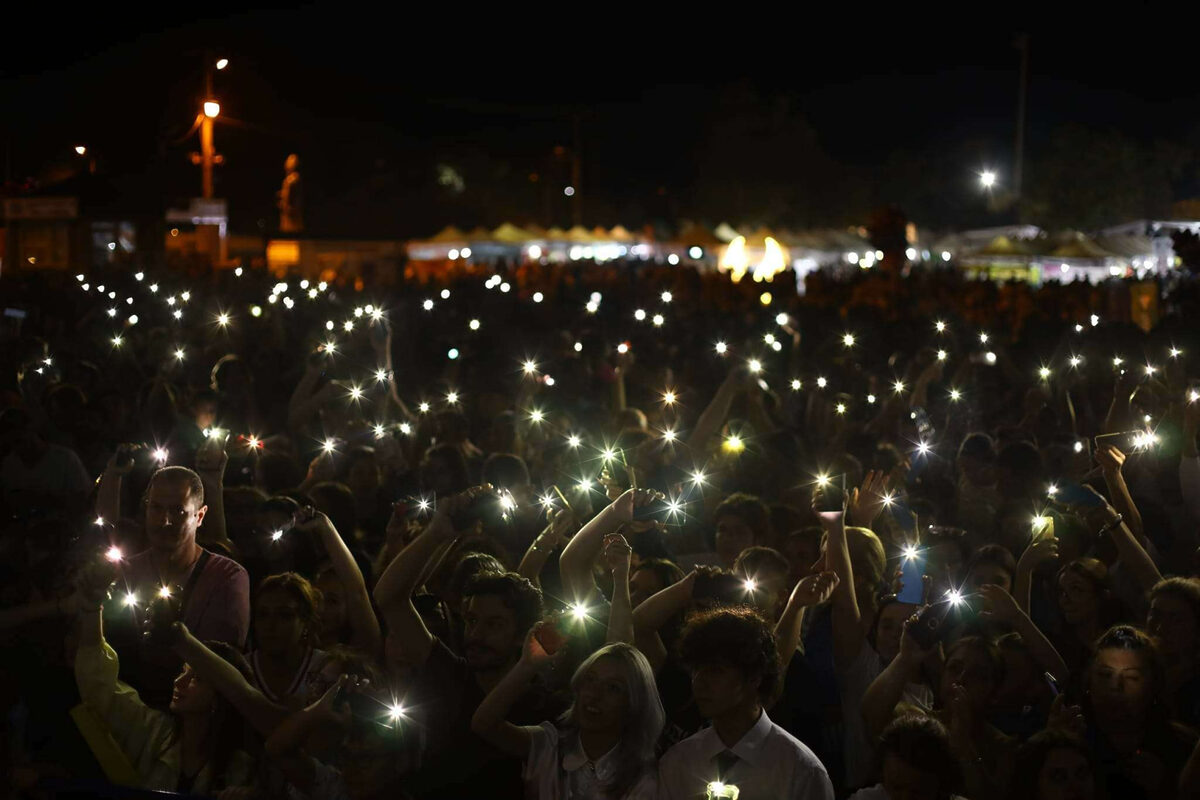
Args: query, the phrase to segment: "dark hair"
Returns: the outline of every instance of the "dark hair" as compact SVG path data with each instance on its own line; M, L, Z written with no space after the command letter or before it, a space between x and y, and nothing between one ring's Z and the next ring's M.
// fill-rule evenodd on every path
M769 506L768 512L771 531L777 541L781 541L791 533L800 529L804 526L805 517L798 509L791 505L776 503Z
M1037 448L1032 444L1026 441L1012 441L1002 446L997 455L996 462L997 466L1015 475L1021 476L1024 481L1035 482L1041 478L1042 468L1041 456Z
M904 714L893 719L885 728L881 734L877 753L882 774L882 766L888 755L892 755L919 772L935 776L938 784L936 797L940 799L949 797L961 787L962 778L958 760L951 751L947 729L940 721L923 714Z
M735 516L742 520L752 531L755 543L764 541L768 532L769 518L767 507L760 499L752 495L738 492L730 495L723 500L714 511L712 519L717 522L722 516Z
M517 628L522 634L542 618L543 612L542 593L530 581L514 572L494 573L484 571L476 575L465 584L462 593L464 600L477 596L498 596L505 606L514 612Z
M747 606L721 607L695 613L688 617L679 645L680 660L690 670L702 665L718 663L728 665L736 669L748 680L759 679L758 695L763 705L769 706L780 688L781 668L776 640L771 625L754 609Z
M265 577L259 584L256 596L260 599L264 593L275 591L284 593L296 600L299 606L299 616L307 631L313 632L318 629L319 622L320 592L303 576L294 572L286 572Z
M476 576L484 573L503 574L507 571L503 564L492 554L471 551L462 554L451 572L444 589L443 595L461 595L466 584Z
M997 544L987 544L975 551L966 568L966 574L970 575L975 568L982 564L991 564L999 567L1009 574L1010 583L1015 583L1016 571L1016 561L1009 549Z
M269 452L258 455L257 468L257 476L261 482L263 490L269 494L273 494L287 490L297 486L303 481L304 472L300 465L294 457L288 454L275 452Z
M322 482L310 487L309 493L314 505L329 517L331 521L344 539L353 540L357 526L357 515L354 494L343 482Z
M147 494L156 481L169 481L186 484L189 497L197 499L197 509L205 504L205 496L203 483L200 477L195 471L183 466L168 466L158 469L151 477L147 489Z
M957 650L965 648L971 648L982 654L988 662L991 669L994 685L998 687L1003 682L1005 673L1005 665L999 649L993 641L985 637L976 635L968 635L961 638L946 648L945 657L947 663Z
M470 485L470 477L466 460L460 449L454 445L443 442L428 449L422 467L422 483L427 483L425 473L428 469L428 463L439 460L451 475L451 492L465 491Z
M1200 625L1200 579L1195 578L1175 576L1161 580L1153 586L1149 593L1149 598L1151 602L1161 596L1168 596L1176 598L1187 604L1196 621Z
M487 458L483 466L483 481L501 489L511 489L515 487L531 483L529 471L523 459L518 455L507 453L494 453Z
M740 572L748 576L755 576L765 571L773 570L784 575L788 574L790 570L790 565L786 558L777 551L769 547L753 546L742 551L737 558L733 568L735 572Z
M681 568L672 561L662 558L643 559L631 572L646 570L652 571L664 587L670 586L684 578L684 574Z
M1092 663L1103 650L1119 650L1140 653L1146 661L1153 683L1151 692L1152 706L1161 708L1161 704L1166 685L1164 660L1153 637L1135 626L1122 624L1112 626L1096 640L1093 650Z
M1063 749L1073 750L1085 759L1092 774L1100 774L1092 751L1084 740L1069 731L1059 729L1049 728L1034 734L1018 750L1013 784L1009 796L1038 800L1039 796L1038 790L1040 773L1047 759L1054 750Z
M994 463L997 457L993 440L986 433L974 432L965 436L958 450L958 458L969 457L988 463Z

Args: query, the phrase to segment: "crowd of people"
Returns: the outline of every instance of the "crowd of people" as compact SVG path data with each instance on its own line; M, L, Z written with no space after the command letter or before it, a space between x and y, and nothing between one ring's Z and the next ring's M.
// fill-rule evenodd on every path
M1199 285L1180 277L1158 286L1149 330L1126 282L1029 286L968 281L951 269L808 278L803 296L786 275L762 285L677 265L475 265L389 290L239 270L189 275L133 268L4 276L0 398L0 609L5 720L3 780L9 798L136 797L141 790L221 798L843 798L899 800L1200 797L1200 387Z

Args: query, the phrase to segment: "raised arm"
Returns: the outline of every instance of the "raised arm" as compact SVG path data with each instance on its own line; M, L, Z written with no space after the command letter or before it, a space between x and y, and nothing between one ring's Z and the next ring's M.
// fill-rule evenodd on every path
M1014 583L1013 596L1020 610L1027 615L1031 613L1031 594L1035 572L1040 565L1058 558L1057 538L1044 536L1033 539L1021 556L1017 565L1016 579Z
M808 575L797 582L775 627L775 631L781 662L781 673L786 673L789 664L799 646L805 611L808 607L824 602L829 599L839 582L837 575L828 571Z
M556 512L542 531L532 542L522 558L517 570L518 574L527 579L535 586L540 588L540 575L547 561L557 547L564 541L565 533L575 523L570 512L561 510Z
M270 736L279 724L288 714L286 709L273 703L247 681L238 669L193 636L182 622L176 622L173 627L172 649L202 679L213 686L215 690L230 702L261 736Z
M115 526L120 520L122 485L124 476L130 473L134 465L131 455L135 445L120 445L109 459L100 479L97 494L96 511L98 517Z
M1116 547L1119 561L1130 573L1143 591L1149 591L1162 577L1153 560L1123 520L1123 515L1105 501L1101 506L1086 512L1085 519L1096 534L1106 533ZM1103 501L1097 493L1096 497Z
M1200 522L1200 452L1197 448L1197 434L1200 427L1200 400L1189 400L1184 409L1179 477L1184 503L1191 515L1193 524L1192 531ZM1193 533L1193 544L1197 542Z
M206 505L208 509L198 535L202 544L217 543L229 547L233 546L227 535L223 501L223 477L228 461L224 437L210 436L201 445L196 454L196 470L200 477L204 488Z
M322 727L336 726L344 729L350 725L350 712L344 705L340 708L334 708L341 690L354 686L352 678L343 674L325 693L321 699L304 709L285 717L266 740L263 752L280 768L289 782L306 795L312 794L316 778L316 766L314 761L304 753L303 746L313 732Z
M1044 669L1060 680L1064 680L1069 674L1068 666L1051 643L1031 619L1019 606L1016 599L1001 587L991 584L985 584L978 589L987 606L979 615L986 619L995 619L1008 624L1019 634L1037 663Z
M431 651L434 640L412 602L412 596L419 583L424 567L440 546L455 539L458 535L451 520L453 515L465 506L486 487L476 487L440 503L431 522L422 533L401 551L380 577L374 590L374 597L392 633L396 635L409 661L417 665L423 664Z
M899 653L870 684L862 697L861 708L869 735L874 739L878 737L893 717L897 705L902 699L906 686L918 678L921 664L928 655L909 634L909 628L916 616L905 622Z
M635 507L639 507L653 500L656 494L649 490L629 489L589 521L570 541L562 551L559 564L565 593L569 602L588 603L600 594L592 573L592 567L601 551L605 536L615 532L621 524L632 521Z
M688 608L692 604L694 587L697 579L697 571L692 571L681 580L661 590L645 600L633 610L633 618L637 648L644 654L656 672L666 660L667 652L659 632L672 617Z
M840 517L833 519L821 516L821 524L827 534L826 559L827 567L838 579L832 592L831 611L835 665L840 669L847 667L858 655L865 643L862 620L854 584L854 576L845 531L844 520Z
M476 709L471 722L472 730L498 749L513 757L526 758L529 754L532 742L532 734L528 728L510 723L505 719L512 708L528 688L542 665L548 663L552 658L538 641L535 635L538 625L527 634L521 658L514 666L489 693Z
M1142 540L1144 533L1141 517L1131 496L1121 470L1127 456L1116 447L1109 445L1097 451L1096 458L1100 465L1105 482L1114 507L1123 517L1125 523L1138 539Z
M746 373L742 367L736 367L728 376L718 389L713 398L698 418L687 441L688 448L694 459L702 460L709 441L718 431L728 415L734 399L740 390L742 381L745 380Z
M635 645L635 635L629 588L629 578L632 549L626 539L618 534L607 536L604 543L604 557L612 575L613 586L606 642L611 643L623 642L631 645Z
M352 630L352 645L367 653L374 654L380 652L382 638L380 629L362 573L349 549L331 521L325 514L313 509L310 517L298 525L298 529L316 532L333 566L334 571L347 596L347 617Z

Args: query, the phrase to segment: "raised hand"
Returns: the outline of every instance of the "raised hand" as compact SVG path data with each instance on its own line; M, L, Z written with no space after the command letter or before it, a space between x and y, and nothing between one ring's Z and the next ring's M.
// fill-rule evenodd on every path
M1071 705L1067 703L1065 696L1059 695L1054 700L1051 705L1046 727L1071 733L1082 738L1086 735L1087 725L1082 708L1076 705Z
M111 474L121 476L129 474L134 469L134 454L139 450L144 449L144 445L132 443L125 443L118 446L116 450L107 462L105 471Z
M1056 537L1040 537L1031 542L1018 561L1018 571L1032 571L1042 564L1051 561L1058 560L1058 542Z
M197 450L195 462L197 473L213 475L222 477L229 459L225 449L226 437L217 435L207 437Z
M619 534L610 534L604 538L603 547L603 557L611 572L616 576L627 576L630 568L632 549L625 537Z
M621 522L633 522L633 518L635 509L646 505L654 501L663 499L663 494L647 489L628 489L612 502L613 511Z
M984 584L977 589L985 602L985 607L980 613L980 617L1012 625L1022 614L1015 598L1001 587L993 584Z
M354 691L359 685L357 679L353 676L342 674L325 692L321 698L304 710L314 716L348 727L351 717L349 705L346 701L343 692Z
M535 624L527 634L520 659L522 664L536 669L550 663L554 658L559 649L554 645L560 642L561 636L552 622L542 621ZM543 644L544 639L548 644Z
M116 563L102 557L93 560L84 567L78 575L76 589L81 600L90 608L100 607L108 597L109 590L117 578L118 568Z
M804 607L814 606L827 601L840 581L838 576L830 571L823 571L818 573L808 575L798 581L791 594L792 600Z
M1097 450L1095 455L1096 459L1104 474L1110 476L1119 474L1127 456L1119 449L1115 446L1111 445L1107 445Z
M851 490L848 501L846 519L848 524L858 527L869 527L883 510L889 481L886 472L872 470L868 472L860 486Z

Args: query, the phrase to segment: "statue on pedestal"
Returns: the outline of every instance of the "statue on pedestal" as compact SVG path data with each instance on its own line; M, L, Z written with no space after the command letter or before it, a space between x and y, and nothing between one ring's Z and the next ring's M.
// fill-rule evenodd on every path
M288 156L285 162L285 174L280 191L277 193L280 216L279 231L286 233L296 233L303 230L303 196L302 181L299 171L299 156L293 153Z

